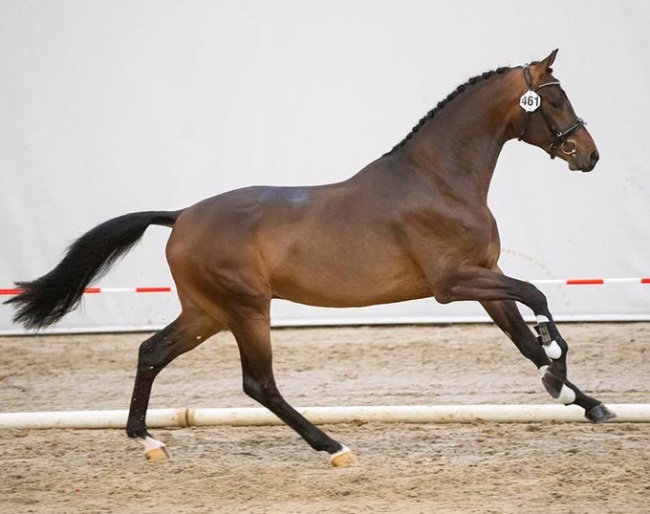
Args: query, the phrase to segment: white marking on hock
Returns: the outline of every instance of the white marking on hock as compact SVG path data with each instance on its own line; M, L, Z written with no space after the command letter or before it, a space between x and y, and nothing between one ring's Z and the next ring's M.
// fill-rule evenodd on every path
M545 374L549 367L548 365L542 365L538 370L540 374L540 376L544 377Z
M339 456L343 454L347 453L351 451L349 448L344 445L342 445L342 449L332 454L330 454L330 463L334 460Z
M562 355L562 350L558 343L554 340L548 344L544 344L543 347L545 352L550 359L559 359Z
M146 453L151 450L161 448L163 449L167 447L165 444L149 436L143 437L136 437L136 439L139 443L143 445Z
M564 384L563 385L559 395L557 399L560 402L564 404L570 404L574 402L576 398L576 393L571 388Z
M543 315L536 315L536 318L537 324L545 323L549 323L550 321L550 319Z

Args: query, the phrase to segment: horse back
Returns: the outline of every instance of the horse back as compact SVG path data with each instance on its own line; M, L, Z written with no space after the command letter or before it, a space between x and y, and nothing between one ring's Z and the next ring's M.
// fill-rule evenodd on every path
M430 295L427 282L402 241L403 232L395 216L399 202L394 191L387 191L371 177L360 176L344 182L322 186L298 187L277 187L257 186L231 191L203 201L187 209L177 221L167 246L167 257L176 282L186 282L194 276L210 276L215 287L227 288L229 284L256 284L257 289L264 287L269 295L311 305L332 306L357 306L393 302Z

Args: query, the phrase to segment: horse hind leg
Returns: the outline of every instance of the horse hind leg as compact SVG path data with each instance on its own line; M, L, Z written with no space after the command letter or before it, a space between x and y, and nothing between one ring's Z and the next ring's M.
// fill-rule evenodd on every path
M356 465L356 459L351 451L315 426L292 407L283 397L277 387L272 370L272 353L270 335L270 321L268 315L268 307L254 308L240 306L234 322L229 325L237 342L240 352L243 377L243 389L246 394L267 408L294 430L315 450L329 452L331 464L336 467L349 467Z
M152 386L155 378L164 368L178 356L195 348L211 336L218 332L222 328L215 321L202 314L192 314L185 310L175 321L142 343L139 350L137 370L126 428L127 435L143 445L145 453L145 457L149 460L163 460L169 456L165 444L151 436L146 425L146 415L150 398Z

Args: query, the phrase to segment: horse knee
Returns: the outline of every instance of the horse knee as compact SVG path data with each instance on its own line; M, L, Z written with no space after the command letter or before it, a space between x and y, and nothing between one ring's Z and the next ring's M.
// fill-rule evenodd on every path
M534 313L538 317L543 316L549 319L551 316L548 307L548 301L546 295L534 285L530 284L525 284L528 289L527 295L528 297L528 306Z
M560 334L555 323L544 316L537 316L538 324L534 327L538 334L538 340L549 358L553 361L560 361L565 362L569 347Z

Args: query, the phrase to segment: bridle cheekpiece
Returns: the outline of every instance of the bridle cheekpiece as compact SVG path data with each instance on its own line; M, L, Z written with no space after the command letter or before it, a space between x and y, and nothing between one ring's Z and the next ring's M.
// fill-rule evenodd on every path
M560 81L552 81L541 84L537 86L533 86L529 66L527 63L523 68L524 77L528 86L528 91L522 98L522 107L526 110L525 114L525 118L518 140L521 141L525 136L529 123L530 117L535 110L539 109L547 127L555 137L550 146L549 153L552 159L554 158L553 152L558 146L564 154L571 156L575 155L577 146L575 142L567 137L587 124L582 118L578 117L574 123L567 128L563 130L557 128L544 110L541 104L541 98L536 94L540 89L551 86L556 86L561 87ZM531 94L538 98L537 107L528 109L523 107L523 103L524 96Z

